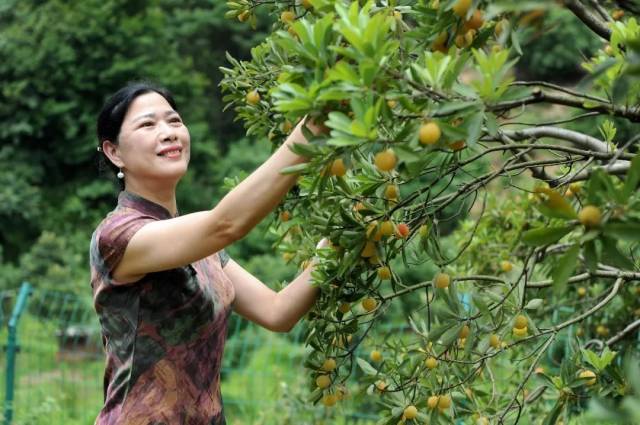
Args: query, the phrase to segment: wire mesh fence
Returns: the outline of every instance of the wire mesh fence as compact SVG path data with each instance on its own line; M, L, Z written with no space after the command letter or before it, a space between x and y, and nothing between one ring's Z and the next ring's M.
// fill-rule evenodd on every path
M21 425L92 424L102 406L104 358L99 324L90 299L53 291L30 289L24 310L15 327L15 340L11 342L10 327L11 315L15 314L19 290L0 292L0 343L5 347L0 353L0 370L2 374L0 393L2 422ZM372 415L346 412L355 411L349 407L332 411L328 416L325 409L311 407L304 399L308 394L306 370L303 365L306 353L302 341L302 327L298 326L290 334L274 334L232 315L222 370L222 390L227 420L230 425L241 424L357 424L362 425L375 423ZM16 365L10 370L10 355L13 351Z

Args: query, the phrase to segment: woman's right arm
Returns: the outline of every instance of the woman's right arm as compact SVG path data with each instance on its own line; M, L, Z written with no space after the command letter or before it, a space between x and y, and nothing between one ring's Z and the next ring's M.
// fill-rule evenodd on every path
M302 132L302 120L284 143L271 157L223 198L212 210L199 212L165 220L154 221L145 225L133 235L126 248L122 258L113 271L112 275L115 280L124 283L136 281L148 273L180 267L210 255L242 238L279 204L282 199L297 180L297 174L284 175L280 173L283 168L305 162L305 158L294 153L288 148L294 143L308 144ZM308 127L316 134L320 132L318 127L307 123Z

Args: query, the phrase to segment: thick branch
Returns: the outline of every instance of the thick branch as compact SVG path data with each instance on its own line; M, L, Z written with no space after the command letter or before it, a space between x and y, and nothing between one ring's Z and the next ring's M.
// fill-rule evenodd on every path
M639 319L626 326L624 329L608 340L607 339L606 344L607 346L611 346L613 345L630 333L639 328L640 328L640 319Z
M538 127L516 130L504 130L503 133L508 137L514 140L522 140L532 138L538 138L547 137L564 140L568 141L584 149L600 152L608 152L609 150L606 143L594 137L578 132L561 128L549 126Z
M619 161L609 166L596 166L580 173L575 176L571 179L572 182L577 181L583 181L588 179L592 173L598 169L602 169L604 171L608 174L613 175L626 175L630 167L630 162L626 161Z
M565 0L566 7L570 10L589 28L598 35L608 41L611 39L611 31L603 21L595 14L590 11L578 0Z
M613 115L625 118L633 122L640 122L640 106L628 107L613 105L607 102L597 101L586 96L580 96L572 94L553 93L548 91L543 91L538 89L530 96L519 99L500 102L490 106L488 109L495 112L507 110L524 106L524 105L540 103L550 103L568 106L590 111L598 112L609 115Z

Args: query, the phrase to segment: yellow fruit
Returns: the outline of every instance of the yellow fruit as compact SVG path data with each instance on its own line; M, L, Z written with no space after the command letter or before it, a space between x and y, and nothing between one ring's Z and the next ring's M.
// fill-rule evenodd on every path
M478 418L476 422L476 425L490 425L488 418L482 416Z
M448 395L443 395L439 397L438 404L438 408L442 410L447 409L451 406L451 397Z
M611 46L607 44L604 48L604 50L605 54L609 56L613 56L614 55L614 51L612 47Z
M429 369L433 369L437 367L438 362L436 358L432 357L428 357L425 361L425 366Z
M334 394L327 394L323 396L322 402L325 407L331 407L335 405L337 401L338 400L336 395Z
M286 261L288 261L292 260L295 256L295 254L293 253L287 252L282 254L282 258Z
M439 397L437 396L430 396L427 401L427 405L429 409L435 409L438 405Z
M293 127L292 123L290 121L286 120L282 125L282 130L283 132L288 134L292 129Z
M248 92L246 96L246 100L248 104L254 105L258 104L260 100L260 95L257 90L253 90L249 92Z
M519 329L526 328L528 324L528 320L526 316L522 315L517 315L514 321L514 327Z
M461 49L469 46L464 35L457 35L454 40L454 44L457 45L455 46Z
M468 325L466 323L461 329L459 333L459 338L463 339L467 338L470 332L470 329Z
M600 225L602 216L600 209L598 207L590 205L586 205L578 214L578 219L582 225L588 228L596 227Z
M363 307L365 311L369 312L373 311L376 307L377 306L377 302L374 298L368 297L369 298L365 298L362 302L362 307Z
M389 236L393 235L394 231L394 225L392 221L388 220L383 222L380 226L380 233L384 236Z
M397 105L397 101L393 100L387 100L387 105L390 109L394 109Z
M575 194L579 194L582 189L582 187L580 183L574 182L576 183L572 183L569 185L569 189Z
M370 354L370 359L374 362L379 362L381 361L383 357L381 352L377 350L373 350Z
M433 122L428 123L424 124L420 127L419 134L419 142L424 145L432 145L436 143L440 139L441 135L441 131L437 123Z
M375 385L378 390L382 392L383 391L387 388L387 383L384 381L380 380L376 382Z
M444 273L437 273L434 278L434 283L436 287L440 289L444 289L448 287L450 283L450 277L448 274Z
M411 420L416 418L417 416L418 411L416 407L412 405L410 405L405 408L403 413L405 418Z
M514 336L519 337L523 337L527 335L528 333L528 329L526 326L522 328L517 328L515 327L512 329Z
M375 256L369 257L369 263L373 265L377 265L381 263L380 260L377 255L373 255Z
M459 338L458 341L458 348L463 349L464 349L466 342L466 338Z
M543 374L545 371L543 367L536 367L534 371L534 373L539 374Z
M454 5L452 9L455 14L460 17L463 18L465 17L472 4L472 0L458 0Z
M301 5L307 10L309 10L313 8L313 6L310 1L311 0L302 0Z
M504 30L508 25L508 21L505 19L501 19L496 25L494 29L494 33L496 37L500 37Z
M366 258L374 256L376 253L376 248L374 243L370 241L367 241L361 253L361 256Z
M579 378L581 378L586 379L585 383L587 386L591 386L595 384L597 380L596 375L593 371L589 370L584 370L579 373Z
M577 293L579 297L584 297L587 293L587 292L586 288L582 287L580 287L577 289Z
M333 371L336 367L337 365L335 359L331 358L325 359L322 366L322 370L329 372Z
M602 325L598 325L596 328L596 333L597 335L605 337L609 335L610 331L609 330L606 326Z
M390 184L385 187L384 196L385 199L397 199L399 194L399 189L397 185L393 184Z
M500 263L500 267L502 271L506 273L511 271L513 267L512 263L508 261L503 261Z
M348 303L341 303L339 307L338 308L339 311L344 314L348 313L350 310L350 304Z
M421 225L419 229L419 235L422 237L426 237L428 234L428 229L427 225Z
M447 48L446 44L448 37L448 35L446 31L442 31L436 38L433 42L430 48L434 51L439 51L443 53L447 53Z
M316 378L316 386L322 389L329 387L331 384L331 380L329 376L325 375L321 375Z
M296 16L296 15L293 11L287 10L288 11L283 11L280 16L280 20L285 24L290 24L295 20Z
M250 16L250 11L246 10L245 10L237 16L237 19L241 22L245 22Z
M489 339L489 343L491 347L495 348L499 348L500 346L500 339L497 334L492 334Z
M391 272L389 268L390 267L383 266L385 267L380 267L377 271L378 277L382 280L389 280L391 277Z
M332 162L329 172L331 174L329 175L341 177L345 175L346 173L346 167L343 160L341 159L337 159Z
M389 148L376 154L374 160L375 166L381 171L386 172L390 171L394 169L397 163L397 159L395 154L393 150Z
M362 202L358 202L354 205L353 210L356 212L358 212L367 208L365 206Z

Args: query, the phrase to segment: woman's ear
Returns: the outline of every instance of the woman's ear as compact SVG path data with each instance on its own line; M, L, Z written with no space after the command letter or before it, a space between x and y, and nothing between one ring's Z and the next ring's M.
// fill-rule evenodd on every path
M104 140L102 143L102 151L113 164L121 169L124 165L120 157L119 152L118 145L115 144L108 140Z

